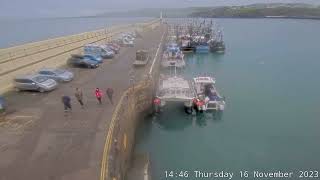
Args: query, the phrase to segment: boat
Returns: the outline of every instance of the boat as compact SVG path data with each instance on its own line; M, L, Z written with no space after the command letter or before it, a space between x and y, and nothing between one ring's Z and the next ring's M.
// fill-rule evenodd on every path
M222 42L216 42L211 46L210 47L210 51L212 52L221 53L225 53L225 44Z
M222 31L218 30L220 31L217 31L217 37L214 39L212 39L209 41L210 49L211 52L222 53L226 52L225 51L225 47L226 48L223 40L223 36Z
M225 98L220 95L217 90L215 86L216 81L213 77L207 76L201 76L193 78L193 82L192 85L194 88L195 93L196 91L196 97L193 102L194 108L198 111L207 111L212 110L223 111L225 108Z
M158 92L157 90L155 101L155 105L158 105L157 108L161 108L165 106L167 103L174 102L180 102L184 104L185 109L187 113L191 113L192 111L193 104L193 100L195 97L195 92L190 82L181 77L175 76L177 75L173 76L166 77L162 75L160 78Z
M191 45L191 36L189 35L183 35L185 36L181 36L179 39L180 43L180 50L184 53L191 53L195 52L195 47Z
M209 47L208 41L205 39L208 39L204 36L196 36L195 39L195 48L196 53L209 53L210 48Z
M186 64L184 60L184 55L180 50L180 49L176 43L171 43L167 46L166 50L163 55L161 63L161 66L164 68L174 67L179 68L183 68L187 65Z
M209 51L210 49L208 44L201 44L196 46L196 51L195 49L196 53L209 53Z

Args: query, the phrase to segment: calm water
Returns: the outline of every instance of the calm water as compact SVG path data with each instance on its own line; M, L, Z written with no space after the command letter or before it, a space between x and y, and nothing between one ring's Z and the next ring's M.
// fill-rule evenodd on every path
M116 18L96 17L94 18L74 18L38 19L0 19L1 28L0 29L0 48L9 47L19 45L25 43L37 41L57 37L90 31L108 27L112 25L121 24L133 23L138 22L142 22L153 18Z
M224 170L235 173L234 179L239 179L239 170L246 170L251 173L255 170L260 170L265 172L282 170L283 171L293 171L295 177L299 175L298 170L320 170L320 140L320 85L319 81L320 73L320 58L319 41L320 21L306 20L231 19L217 20L224 30L227 51L225 55L189 55L186 60L188 67L183 74L188 78L204 72L215 74L218 89L227 99L227 107L223 114L204 114L196 116L189 116L184 113L181 106L172 106L161 115L146 118L138 131L136 150L140 152L149 152L151 159L153 180L165 179L165 171L174 170L178 172L182 170L190 171L201 170L211 172ZM189 179L195 179L191 175Z

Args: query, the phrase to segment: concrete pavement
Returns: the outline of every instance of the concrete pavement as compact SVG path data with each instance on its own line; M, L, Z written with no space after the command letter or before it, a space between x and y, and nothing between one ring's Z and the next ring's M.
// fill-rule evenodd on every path
M106 131L111 119L114 108L105 96L101 107L97 102L94 96L94 91L97 86L104 91L111 86L115 91L114 98L116 103L122 94L130 85L130 80L131 72L133 72L136 80L140 79L147 73L151 63L148 64L148 67L133 71L132 64L135 58L135 51L142 48L151 49L154 55L164 29L159 28L143 34L143 39L137 39L135 47L131 48L123 48L118 56L112 60L106 60L104 64L97 69L79 69L71 68L75 73L75 80L69 83L60 85L58 89L52 92L43 94L30 92L12 92L7 95L11 112L8 116L6 121L0 123L0 180L19 180L23 179L28 180L88 180L99 179L101 158L105 139ZM61 99L61 95L71 95L73 102L73 112L67 116L64 115ZM84 95L85 109L81 109L74 97L74 91L76 87L82 88Z

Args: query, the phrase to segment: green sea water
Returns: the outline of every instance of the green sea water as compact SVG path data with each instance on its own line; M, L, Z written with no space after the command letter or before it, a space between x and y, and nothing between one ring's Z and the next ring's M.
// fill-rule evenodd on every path
M187 67L182 74L189 79L197 75L205 73L213 74L217 80L217 87L220 93L225 96L227 105L225 111L221 114L206 113L195 116L185 114L181 105L170 105L162 114L147 117L139 127L136 139L136 151L149 153L153 180L168 179L187 179L176 177L180 171L188 171L189 175L188 179L202 179L194 177L193 170L199 170L209 172L215 172L226 171L234 173L233 179L240 179L239 171L248 171L249 175L248 179L258 179L253 176L253 171L270 172L280 171L293 173L292 179L299 179L300 171L320 170L320 37L320 21L310 20L252 19L219 19L218 22L223 29L225 42L227 47L226 53L222 55L212 54L200 54L188 55L186 59ZM165 171L174 171L174 177L166 177Z

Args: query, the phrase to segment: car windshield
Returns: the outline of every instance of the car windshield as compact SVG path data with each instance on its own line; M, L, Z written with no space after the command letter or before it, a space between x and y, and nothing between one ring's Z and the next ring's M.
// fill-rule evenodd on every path
M88 58L83 59L88 63L92 64L96 64L96 61L92 60Z
M53 72L56 74L62 74L66 72L65 70L59 69L55 69Z
M84 55L83 57L86 59L90 59L90 60L94 58L94 56L90 55Z
M41 76L37 76L33 78L33 81L40 83L44 82L45 81L49 79L46 77Z

